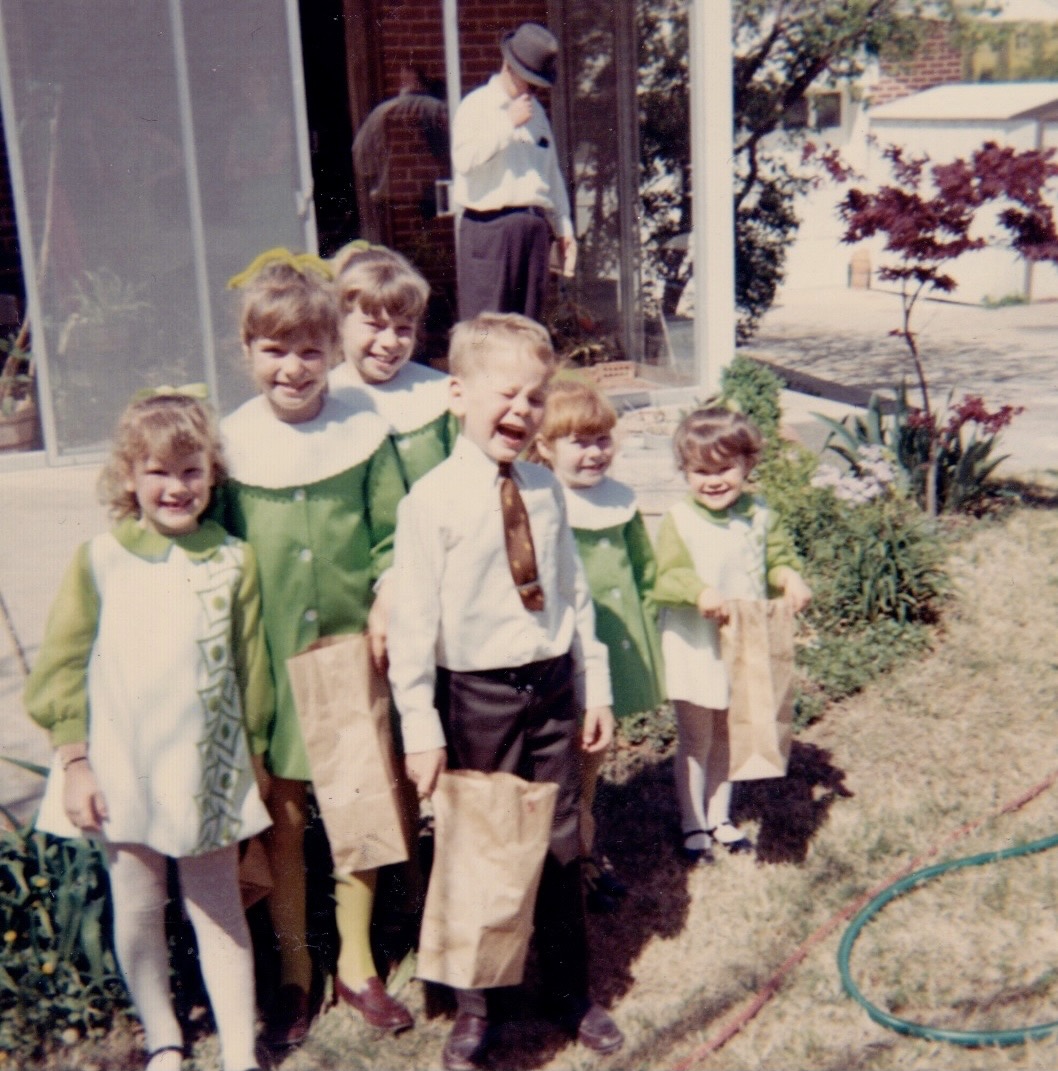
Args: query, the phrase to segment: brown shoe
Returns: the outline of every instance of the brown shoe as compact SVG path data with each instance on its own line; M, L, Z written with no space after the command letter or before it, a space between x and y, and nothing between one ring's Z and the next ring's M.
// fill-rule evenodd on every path
M442 1065L445 1071L474 1071L481 1066L485 1054L488 1020L468 1012L461 1012L457 1016L445 1044L442 1055Z
M384 1030L397 1033L412 1027L414 1023L412 1015L404 1005L388 994L378 977L369 978L363 989L358 992L351 989L336 976L334 980L334 987L336 996L359 1011L369 1025Z
M612 1053L621 1048L624 1042L624 1036L609 1014L601 1005L585 1001L567 1004L558 1016L559 1022L579 1043L594 1052L602 1054Z
M307 1035L319 1010L320 1003L319 999L313 1000L305 990L295 983L286 983L279 988L265 1032L265 1041L268 1046L274 1048L286 1048L295 1046L301 1043Z

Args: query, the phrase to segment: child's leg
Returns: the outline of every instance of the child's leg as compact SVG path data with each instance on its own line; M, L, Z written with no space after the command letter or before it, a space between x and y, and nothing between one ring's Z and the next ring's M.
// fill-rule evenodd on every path
M271 783L268 804L273 823L265 838L275 884L269 899L269 909L273 927L278 941L280 958L280 985L295 984L308 995L312 980L312 963L307 943L306 924L306 882L304 858L304 836L308 818L306 782L274 777Z
M222 1065L225 1071L242 1071L257 1065L254 1049L255 1021L254 968L250 937L240 896L238 880L238 845L231 846L199 856L181 858L178 863L183 901L196 934L201 968L220 1038Z
M370 945L370 926L377 879L377 869L338 877L335 884L336 920L340 943L335 990L337 996L358 1010L370 1025L396 1033L411 1027L414 1020L405 1006L387 993L378 976Z
M167 900L166 857L145 846L132 844L106 846L113 904L115 948L126 983L144 1027L148 1053L172 1047L182 1049L182 1034L173 1010L169 978L169 958L164 923L164 911ZM152 1062L152 1071L180 1067L180 1052L173 1051Z
M377 869L337 876L335 884L336 922L340 943L337 969L337 975L346 986L357 991L361 990L369 979L377 975L370 943L370 925L377 881Z
M706 799L707 829L713 829L729 822L732 785L728 779L730 756L730 743L726 711L716 711L713 718L712 741L709 750L706 771Z
M707 778L714 725L714 711L683 700L675 700L673 704L676 716L678 737L675 759L675 780L682 833L687 834L708 828L705 806ZM693 843L684 845L694 850L705 850L709 840L702 835Z

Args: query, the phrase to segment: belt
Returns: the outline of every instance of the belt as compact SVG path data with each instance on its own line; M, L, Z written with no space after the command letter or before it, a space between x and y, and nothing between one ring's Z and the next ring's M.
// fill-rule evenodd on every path
M471 208L464 208L463 217L472 221L485 223L517 213L528 213L546 219L546 214L543 209L537 206L511 206L494 210L482 211Z

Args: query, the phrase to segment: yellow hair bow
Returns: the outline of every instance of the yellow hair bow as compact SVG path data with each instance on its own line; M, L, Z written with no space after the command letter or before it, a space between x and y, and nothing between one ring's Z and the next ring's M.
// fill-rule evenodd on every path
M154 388L145 388L138 391L133 395L131 401L135 403L155 397L178 395L187 397L202 401L209 401L209 392L207 384L200 382L196 382L179 386L165 385Z
M260 254L241 272L231 277L227 283L227 289L237 289L243 287L264 268L273 264L281 264L289 266L305 277L308 272L314 272L327 281L333 281L334 274L330 266L317 255L310 253L295 254L284 247L276 247Z

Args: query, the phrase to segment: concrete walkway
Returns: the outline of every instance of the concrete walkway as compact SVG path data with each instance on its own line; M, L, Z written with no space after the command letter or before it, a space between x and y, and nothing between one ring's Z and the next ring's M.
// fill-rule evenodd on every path
M930 302L917 311L920 341L941 401L949 389L982 394L989 405L1007 402L1027 407L1004 436L1005 471L1026 475L1058 473L1058 305L1036 305L990 310ZM98 467L77 467L0 472L0 493L6 501L0 533L0 590L25 656L31 665L43 634L47 613L65 568L79 544L108 524L94 498ZM848 386L887 388L909 374L899 340L887 336L899 323L899 301L894 295L873 291L800 292L784 298L763 320L759 334L747 351L782 366ZM654 522L685 489L666 444L651 446L628 434L613 473L634 486L649 522ZM0 754L46 764L50 753L44 734L29 721L21 705L23 674L11 635L0 635ZM782 400L785 425L808 445L819 449L826 431L814 414L821 412L838 419L854 409L825 397L786 390ZM21 817L28 817L39 796L41 780L0 762L0 802ZM691 408L699 392L688 388L676 405Z

